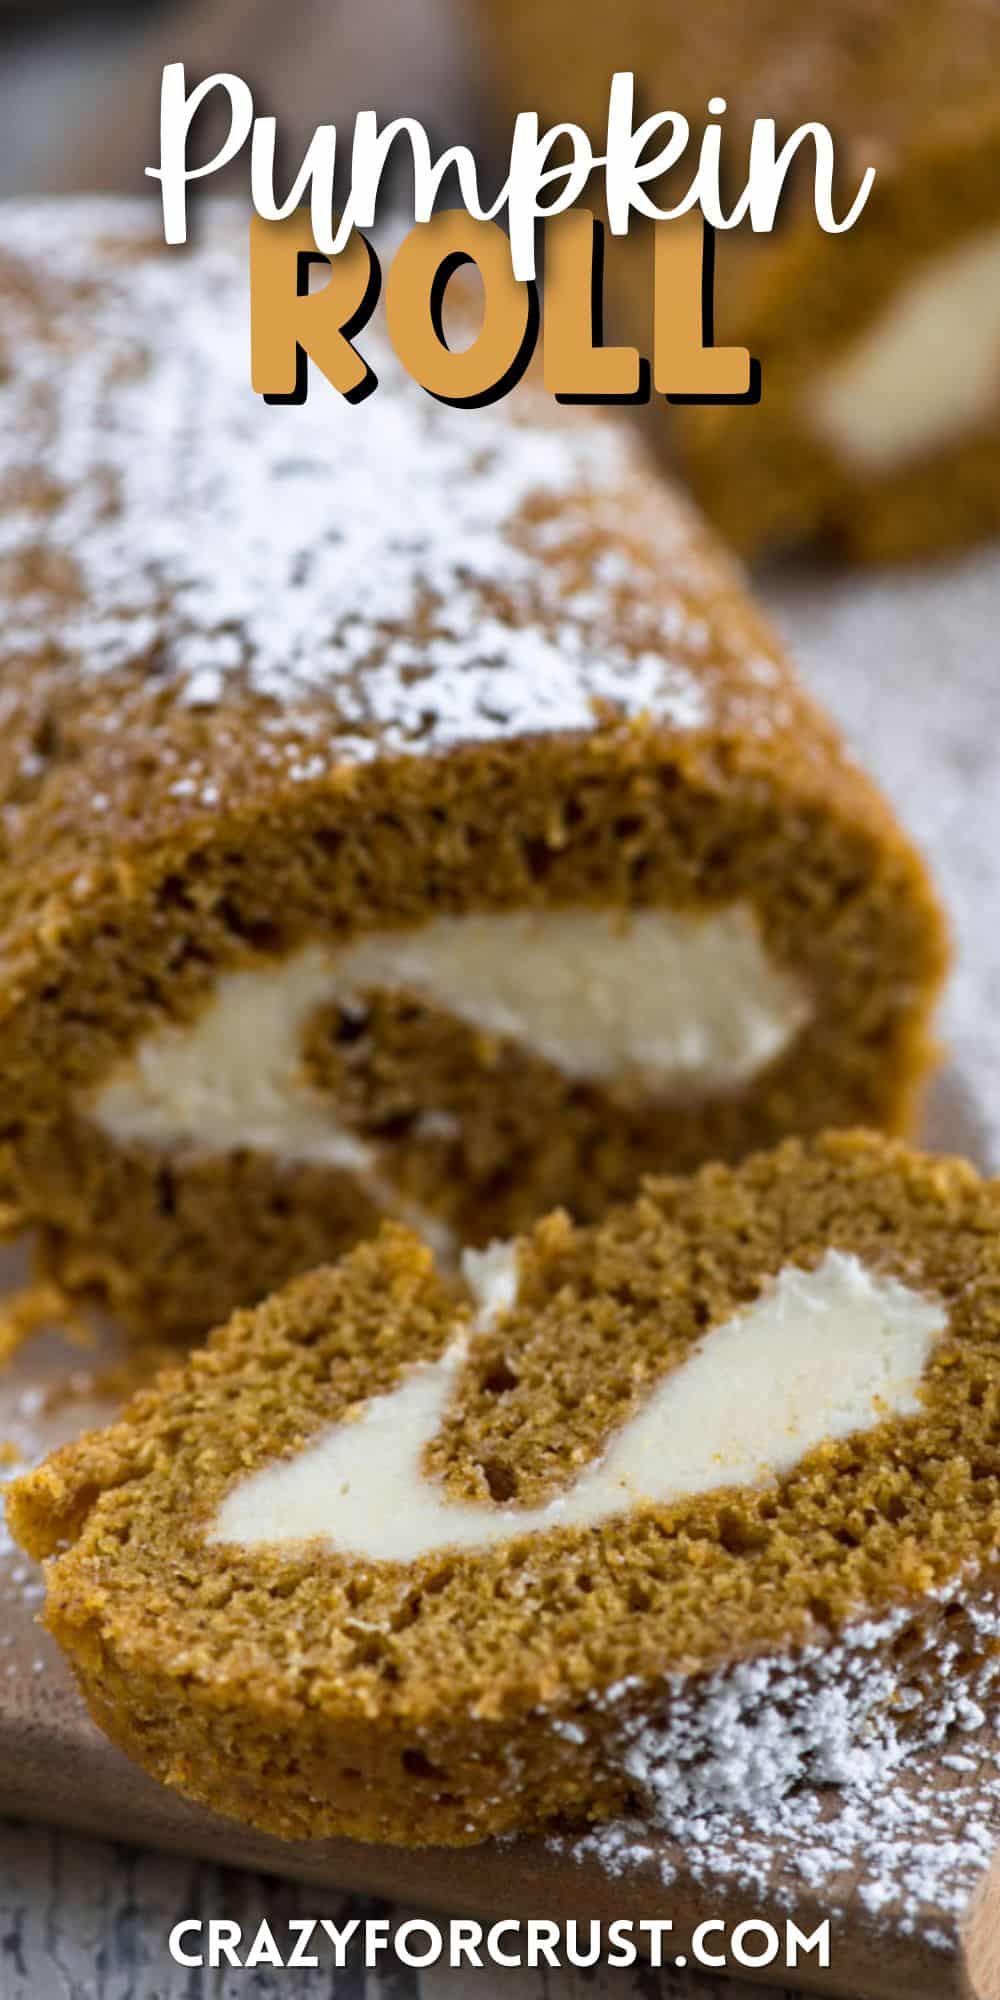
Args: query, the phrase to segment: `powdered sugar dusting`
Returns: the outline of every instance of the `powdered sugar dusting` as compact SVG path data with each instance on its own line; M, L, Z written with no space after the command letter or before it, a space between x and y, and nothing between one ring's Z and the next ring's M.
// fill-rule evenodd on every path
M846 1932L854 1904L859 1902L873 1927L922 1940L935 1950L954 1953L958 1923L1000 1840L1000 1777L996 1768L997 1712L977 1756L910 1760L883 1776L839 1790L805 1788L776 1803L734 1815L721 1812L692 1821L675 1844L665 1845L659 1828L647 1820L613 1822L575 1841L559 1840L558 1850L579 1862L595 1860L614 1877L645 1868L666 1887L682 1872L693 1877L718 1899L725 1886L793 1911L812 1901Z
M668 1686L663 1716L646 1714L621 1728L619 1756L644 1803L641 1817L600 1827L576 1840L560 1838L555 1845L577 1861L597 1860L612 1876L647 1868L667 1886L682 1873L792 1909L813 1898L835 1921L857 1902L871 1921L944 1950L954 1949L954 1928L1000 1837L1000 1777L995 1750L1000 1713L992 1714L1000 1659L990 1651L1000 1638L1000 1607L988 1588L965 1609L961 1627L930 1632L923 1659L904 1649L901 1668L891 1647L907 1625L904 1610L854 1625L828 1650L810 1649L794 1659L758 1659L713 1675L693 1689L678 1680ZM956 1671L963 1650L971 1645L978 1662L960 1681ZM602 1706L628 1703L628 1684L609 1691Z
M651 709L678 729L701 728L710 717L706 680L697 671L706 629L683 596L650 591L642 559L604 547L623 519L641 516L631 449L621 429L607 422L552 422L552 404L529 396L516 423L507 403L480 410L445 408L410 381L376 325L357 337L380 382L363 406L348 405L313 369L307 409L267 406L250 390L246 221L232 212L217 213L189 254L157 245L152 206L93 202L9 205L0 215L0 254L46 259L40 297L8 284L4 310L6 372L0 380L0 493L8 498L0 533L0 588L8 597L6 657L62 656L75 671L99 678L138 666L184 708L213 709L238 688L273 706L275 732L308 733L320 705L324 742L335 719L337 760L370 758L377 748L424 750L463 741L592 726L597 702L630 717ZM656 499L653 555L698 596L702 565L682 508ZM323 751L295 751L294 774L309 777L324 768ZM581 572L581 542L596 538Z

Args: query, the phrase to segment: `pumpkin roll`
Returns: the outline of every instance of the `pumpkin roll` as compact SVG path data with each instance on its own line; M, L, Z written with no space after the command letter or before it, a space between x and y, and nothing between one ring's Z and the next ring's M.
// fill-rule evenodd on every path
M199 1332L396 1217L450 1255L517 1231L557 1204L585 1222L634 1193L644 1172L735 1158L790 1133L855 1123L905 1130L932 1052L928 1019L946 959L941 918L921 860L794 673L714 536L611 418L556 408L532 382L490 409L448 409L416 388L377 326L362 334L380 386L357 407L317 379L305 409L264 406L247 383L245 225L216 214L189 251L162 248L144 204L56 201L0 211L0 600L3 606L0 898L0 1189L7 1228L32 1227L46 1277L156 1336Z

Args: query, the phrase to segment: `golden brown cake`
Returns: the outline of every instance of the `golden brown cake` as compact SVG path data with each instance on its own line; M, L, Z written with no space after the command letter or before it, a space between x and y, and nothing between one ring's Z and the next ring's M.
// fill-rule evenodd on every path
M824 121L834 133L839 162L835 214L847 213L868 164L878 174L868 204L849 233L825 235L814 218L810 148L790 182L772 235L739 229L717 235L715 339L745 347L762 363L760 405L690 406L656 414L699 501L733 544L755 553L821 538L863 559L919 555L997 532L1000 516L1000 10L984 0L838 0L821 8L710 0L693 8L675 0L627 0L612 9L591 0L477 0L486 35L484 66L496 83L498 120L530 106L546 124L570 118L598 137L606 128L609 84L614 71L636 72L638 117L673 108L689 117L693 134L682 186L689 184L711 97L721 96L727 213L745 183L749 133L756 118L775 119L780 143L805 121ZM647 353L652 280L649 244L639 221L624 248L607 240L612 310Z
M735 1156L787 1133L855 1122L905 1129L930 1055L928 1018L945 959L941 920L922 866L880 798L802 691L727 559L677 494L650 474L624 431L526 391L492 410L444 409L406 379L377 329L363 335L381 384L359 408L315 381L306 408L264 407L247 385L244 225L219 219L190 253L158 247L145 206L10 206L0 217L3 728L0 740L0 1033L4 1049L0 1181L8 1225L38 1230L45 1272L72 1293L98 1292L131 1324L161 1334L204 1329L397 1215L449 1250L513 1232L559 1202L585 1220L634 1192L643 1171Z
M213 1808L294 1839L334 1834L407 1844L472 1842L493 1833L605 1818L631 1806L677 1832L687 1815L749 1804L806 1783L851 1784L976 1720L998 1666L1000 1183L868 1134L838 1134L681 1179L650 1180L637 1202L584 1229L557 1212L520 1240L467 1258L473 1303L435 1270L431 1251L399 1226L232 1321L186 1364L137 1397L116 1425L67 1447L11 1487L9 1523L28 1551L48 1561L46 1622L69 1656L97 1722L152 1774Z

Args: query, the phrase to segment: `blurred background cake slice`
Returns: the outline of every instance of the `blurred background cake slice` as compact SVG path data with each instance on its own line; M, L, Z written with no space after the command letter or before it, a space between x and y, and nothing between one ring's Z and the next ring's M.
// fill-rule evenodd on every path
M654 417L701 504L733 544L755 555L816 540L863 559L920 556L996 533L1000 520L1000 12L979 0L931 0L915 8L901 0L837 0L831 7L790 9L759 0L738 9L721 0L690 8L672 0L629 0L610 10L590 0L476 0L484 31L484 70L498 79L501 126L522 107L538 110L543 126L570 118L601 138L612 74L635 71L638 118L677 109L691 121L690 152L679 171L687 188L712 99L722 99L723 198L730 210L743 187L753 120L775 119L779 146L805 121L823 121L833 132L839 165L833 206L838 219L848 212L869 164L878 176L861 218L843 235L824 234L812 210L813 151L808 143L793 171L772 233L718 232L715 263L715 339L745 347L762 363L761 403L677 407ZM608 313L648 354L652 277L650 238L637 218L626 242L607 240Z
M190 254L162 249L145 205L13 204L0 219L0 296L4 626L0 1022L4 1045L2 1185L10 1222L36 1226L48 1270L72 1291L97 1290L137 1325L168 1332L204 1327L397 1214L449 1251L513 1231L558 1202L585 1219L634 1190L642 1171L737 1155L789 1132L857 1122L905 1128L930 1055L929 1014L945 960L941 920L921 862L822 714L807 700L728 560L679 496L651 475L623 429L555 406L532 390L482 411L445 409L406 378L377 328L361 336L381 384L360 407L315 381L306 409L265 407L247 384L245 227L222 216Z
M71 1444L12 1486L7 1518L30 1553L48 1557L46 1622L68 1654L98 1723L151 1773L213 1809L298 1840L333 1834L416 1846L605 1818L627 1810L675 1835L716 1813L726 1828L798 1786L888 1784L895 1762L976 1727L998 1670L1000 1478L996 1428L1000 1195L963 1163L930 1158L868 1135L837 1135L682 1179L650 1181L637 1203L584 1230L555 1214L519 1242L466 1260L472 1303L409 1232L396 1228L233 1321L187 1364L138 1397L115 1426Z

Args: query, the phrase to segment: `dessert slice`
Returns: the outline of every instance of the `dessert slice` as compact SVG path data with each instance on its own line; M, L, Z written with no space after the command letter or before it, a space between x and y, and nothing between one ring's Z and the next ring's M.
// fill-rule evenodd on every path
M410 1221L445 1251L513 1232L556 1203L593 1219L655 1167L684 1168L801 1130L854 1122L905 1128L930 1054L927 1021L945 960L941 921L923 869L885 805L804 694L723 554L677 495L651 474L622 429L556 408L531 388L490 410L446 409L406 379L377 328L364 333L379 389L358 407L316 381L305 410L263 406L247 386L244 228L220 218L189 254L156 246L145 206L57 203L0 214L0 491L4 492L0 908L0 1186L10 1226L35 1226L47 1272L69 1291L99 1291L132 1324L161 1334L202 1329L374 1230L385 1213Z
M778 150L802 123L825 121L837 144L834 214L847 215L867 165L877 169L873 192L855 225L842 236L823 233L813 208L813 155L808 141L792 170L773 233L719 232L715 245L715 339L745 347L762 363L759 405L677 406L669 414L669 433L696 497L734 545L755 554L820 537L861 558L905 557L965 543L1000 529L1000 102L1000 11L977 0L930 0L914 33L912 8L893 0L873 11L867 0L841 0L827 8L734 8L720 0L695 8L630 0L613 10L566 0L482 0L490 72L500 80L503 117L530 104L546 124L571 118L599 139L606 127L609 82L614 71L636 73L637 117L677 109L691 121L689 181L702 131L722 99L723 210L731 214L746 181L749 139L755 118L776 120ZM637 220L626 242L608 240L609 311L648 354L652 269L649 237ZM664 207L680 196L666 188L648 190Z
M550 1821L601 1819L636 1804L663 1827L807 1782L848 1784L976 1720L998 1667L1000 1191L963 1163L923 1157L873 1135L839 1134L680 1179L650 1180L638 1202L585 1229L555 1213L516 1243L468 1257L471 1305L414 1236L397 1226L230 1323L187 1363L134 1401L118 1424L68 1447L11 1487L9 1522L30 1553L48 1557L46 1622L70 1657L97 1722L151 1773L206 1805L286 1836L461 1844Z

